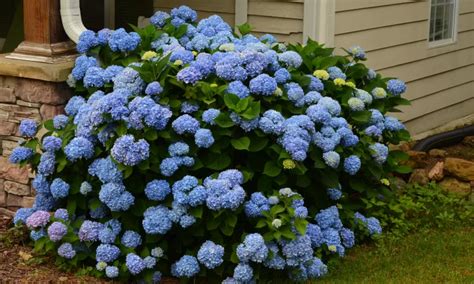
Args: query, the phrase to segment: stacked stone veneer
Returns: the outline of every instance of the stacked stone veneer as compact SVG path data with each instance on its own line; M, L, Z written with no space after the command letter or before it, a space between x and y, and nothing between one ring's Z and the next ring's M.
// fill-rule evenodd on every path
M13 148L17 146L18 142L22 140L18 133L18 126L21 120L25 118L30 118L39 122L49 119L58 114L63 112L64 105L71 95L71 91L64 82L50 82L32 79L8 76L0 76L0 191L0 208L3 207L13 211L20 207L31 206L33 202L35 192L30 185L33 174L28 168L21 168L16 165L9 163L8 158Z

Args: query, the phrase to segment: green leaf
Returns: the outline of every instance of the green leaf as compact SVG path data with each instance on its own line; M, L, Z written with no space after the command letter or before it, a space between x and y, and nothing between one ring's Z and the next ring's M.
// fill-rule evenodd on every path
M250 139L248 137L244 136L237 139L231 139L231 143L234 148L238 150L249 150L250 143Z
M406 165L401 165L403 166L398 166L394 168L395 171L402 174L406 174L411 172L412 170L412 168L411 167Z
M50 131L54 131L55 130L53 120L51 119L48 120L43 123L45 124L43 124L46 129Z
M200 219L201 217L202 219L203 211L203 207L201 206L197 206L199 207L194 207L188 211L190 212L189 213L193 216Z
M255 226L255 228L262 228L266 226L267 226L267 224L266 220L262 219L260 219Z
M69 199L67 203L67 210L71 216L75 214L76 212L75 213L77 205L77 204L75 199Z
M235 110L237 106L238 102L239 104L240 99L237 95L229 93L228 93L224 95L224 102L227 107L232 110Z
M218 117L214 120L218 126L219 126L223 128L228 128L234 126L234 123L227 114L221 112Z
M222 170L226 168L230 165L231 161L230 157L226 154L225 154L208 153L205 157L203 157L202 161L205 167L206 167L213 170Z
M371 117L371 112L369 111L358 111L356 112L352 112L350 115L352 119L356 121L361 123L365 123L369 122L369 121Z
M260 112L260 102L252 102L248 108L241 114L242 117L248 120L250 120L254 119L259 116Z
M249 151L252 152L258 152L265 148L267 145L269 141L269 139L264 137L261 137L255 136L251 138L250 142Z
M158 132L156 130L152 129L148 129L147 131L146 129L145 136L144 134L145 139L149 141L153 141L157 140L158 136Z
M275 177L279 175L282 169L281 168L278 164L273 161L267 161L265 164L263 174L264 174L271 177Z
M273 216L277 216L276 215L285 211L285 208L283 206L279 205L277 205L273 206L270 210L270 214Z
M250 33L252 29L252 28L249 23L245 23L241 25L237 25L238 31L239 31L241 35L245 35Z
M296 229L301 235L305 235L306 231L306 230L308 223L307 221L303 219L297 218L296 220L295 218L294 224L296 228Z

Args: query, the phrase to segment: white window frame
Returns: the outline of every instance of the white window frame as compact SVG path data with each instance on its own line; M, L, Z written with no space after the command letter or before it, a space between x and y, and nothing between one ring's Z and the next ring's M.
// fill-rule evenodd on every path
M458 29L459 7L459 0L454 0L453 14L452 36L451 38L445 39L440 40L430 41L431 21L431 9L433 1L434 0L430 0L429 3L429 7L428 28L428 35L427 39L429 48L435 48L453 44L457 43Z

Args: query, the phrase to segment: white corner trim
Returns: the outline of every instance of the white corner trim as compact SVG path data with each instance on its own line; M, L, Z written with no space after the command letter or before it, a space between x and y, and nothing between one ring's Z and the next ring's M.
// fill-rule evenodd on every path
M111 29L114 29L115 27L115 0L104 0L104 27Z
M248 18L248 0L235 0L235 25L240 25L246 23Z
M306 42L308 38L318 41L319 43L323 43L327 46L332 47L334 46L335 22L335 0L304 0L303 30L303 41Z
M80 34L87 29L84 27L81 16L80 5L80 0L60 0L60 13L63 26L66 33L71 40L76 43L78 42Z

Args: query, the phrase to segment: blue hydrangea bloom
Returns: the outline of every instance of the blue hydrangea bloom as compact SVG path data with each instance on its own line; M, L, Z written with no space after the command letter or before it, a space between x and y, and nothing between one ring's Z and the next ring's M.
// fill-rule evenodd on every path
M251 194L251 196L250 200L246 202L244 206L245 212L248 217L256 217L263 216L260 214L264 211L266 211L270 210L270 208L268 200L261 192L255 192Z
M104 72L105 70L99 67L90 67L86 72L84 77L83 79L84 87L89 88L98 88L103 87L106 82L104 79Z
M110 156L109 157L96 159L88 168L88 173L92 176L98 177L102 183L117 182L122 182L122 173L119 169L116 163L112 160Z
M60 222L53 222L48 228L47 233L48 231L48 235L51 241L56 242L61 240L67 233L67 229L66 225Z
M129 192L125 190L125 185L118 183L107 183L102 185L101 189L99 193L99 197L100 201L107 205L111 211L125 211L129 209L134 203L135 199L133 195Z
M27 160L31 157L32 157L34 153L32 149L26 147L20 146L15 148L14 148L9 157L9 161L16 164Z
M77 137L75 138L74 138L65 146L64 151L66 155L67 158L72 162L82 158L87 159L91 158L94 154L94 147L93 143L89 140L83 137Z
M21 223L25 224L26 223L26 219L32 214L34 213L34 209L32 208L19 208L15 213L15 215L13 219L13 223L16 225Z
M348 49L348 50L351 55L355 58L358 59L362 59L362 60L366 59L366 54L364 50L359 46L353 46Z
M114 86L114 90L121 89L125 89L134 94L140 94L145 87L145 82L141 78L137 71L129 67L124 69L112 79Z
M150 23L154 25L154 26L158 28L162 28L166 23L166 22L170 17L171 16L167 13L162 11L158 11L151 17L150 18Z
M134 231L128 230L126 231L125 231L121 239L121 243L125 246L131 248L136 248L137 246L141 245L142 241L140 234Z
M339 233L342 240L343 245L347 248L350 248L354 246L355 244L355 237L354 232L349 229L345 228L342 228Z
M208 148L212 146L215 141L211 131L209 129L205 129L201 128L202 129L197 130L195 134L195 142L198 147L203 148Z
M20 124L18 130L20 135L24 137L33 137L36 135L37 129L37 122L31 119L23 119Z
M50 188L52 196L57 199L67 197L69 194L70 185L64 181L60 178L57 178L52 181Z
M103 224L96 222L88 220L85 220L82 224L79 230L78 235L79 239L82 241L97 241L100 230L103 228Z
M53 119L53 124L54 128L58 130L63 129L66 125L68 121L68 117L64 115L60 114L61 115L56 115Z
M214 125L216 124L214 120L220 115L220 110L212 108L205 110L202 115L202 120L210 125Z
M169 216L170 210L162 205L154 207L149 207L144 213L144 219L142 223L144 229L147 234L159 234L164 235L170 230L172 226L172 222Z
M330 199L333 200L339 200L342 196L342 191L338 188L328 188L327 191L327 193Z
M143 139L141 139L136 142L134 140L134 136L129 134L121 137L116 140L114 145L111 150L111 155L115 160L128 166L134 166L145 160L149 158L149 145L147 141Z
M237 283L246 283L252 280L253 278L253 270L251 266L245 263L240 263L235 267L233 277L236 281L240 281Z
M76 48L79 53L85 53L90 49L98 45L99 45L98 39L97 38L95 32L94 32L90 30L85 30L80 34L78 43L77 44Z
M332 168L337 168L339 165L340 160L340 156L337 152L333 151L331 151L323 153L323 157L325 164Z
M344 171L351 175L355 175L359 170L361 166L361 162L359 157L355 155L351 155L344 160Z
M280 68L274 73L274 77L277 83L279 84L283 84L290 80L291 79L291 75L288 70L284 68Z
M114 278L118 277L119 273L119 269L115 266L107 266L105 270L106 276L109 278Z
M190 278L194 276L199 273L200 269L198 261L194 256L186 255L182 257L176 262L171 266L171 272L173 276L178 277L183 277Z
M102 244L97 247L96 252L96 259L98 262L102 261L107 263L115 261L120 255L120 250L117 246L109 244Z
M58 255L67 259L73 259L76 254L76 252L73 247L70 243L64 243L60 245L57 251Z
M387 82L387 90L392 94L396 96L398 96L405 92L406 90L406 84L402 81L398 79L392 79Z
M310 237L311 243L312 248L316 248L321 246L323 243L323 238L321 229L318 225L312 224L308 224L306 232L306 235Z
M188 102L183 102L181 105L181 113L185 113L190 114L196 112L198 109L199 111L199 106L196 104L195 104Z
M167 195L171 193L171 189L169 183L165 180L154 180L146 184L145 191L145 193L148 199L156 201L160 201L164 200L167 196Z
M341 69L335 66L331 67L330 66L327 70L331 79L333 80L339 78L345 80L347 79L347 77Z
M185 5L181 5L181 6L177 8L173 8L170 13L172 18L178 18L183 20L183 21L191 23L196 21L197 19L197 12Z
M293 51L285 51L285 52L278 54L278 59L279 61L284 63L286 66L294 68L297 68L302 64L303 60L302 58L297 52Z
M228 93L236 95L240 98L242 99L248 97L250 93L250 91L247 86L246 86L240 81L233 81L229 83L227 90Z
M295 267L305 263L310 260L313 256L313 251L311 245L312 245L310 237L307 235L302 236L298 236L293 241L285 242L282 248L282 254L286 257L286 261L288 266Z
M76 58L74 67L72 70L72 75L75 80L81 80L84 76L89 68L98 66L98 64L97 60L93 57L89 57L85 55L82 55ZM67 112L66 110L66 114L70 114Z
M386 160L388 156L389 151L387 146L383 144L379 143L375 143L375 144L369 146L370 151L371 149L371 154L375 161L379 164L383 164Z
M108 43L112 51L129 52L135 50L141 42L141 38L136 32L132 32L128 33L123 28L119 28L111 33Z
M42 144L44 150L47 151L54 152L60 149L62 144L62 139L58 137L54 136L48 136L44 138Z
M254 233L246 236L243 242L238 245L236 253L240 261L245 262L251 261L261 263L267 258L269 252L264 240L262 236L258 233Z
M37 172L42 175L45 176L49 176L53 174L55 169L55 161L56 163L55 157L55 153L51 152L45 152L41 155L40 162L38 165Z
M143 271L146 268L145 263L141 257L133 253L129 253L126 257L126 266L132 275L136 275Z
M199 121L187 114L184 114L175 119L172 123L172 127L176 133L181 134L179 135L186 133L195 134L196 132L199 128Z
M266 96L270 96L276 91L277 87L277 83L275 79L266 74L261 74L251 80L250 81L250 92L254 94L262 95Z
M324 230L331 227L338 228L342 227L342 224L339 217L339 213L337 208L338 207L334 206L329 207L329 208L321 210L320 211L315 217L318 226L323 230Z
M159 94L164 91L163 90L163 89L159 82L158 82L155 81L148 84L145 90L145 94L150 96L154 96Z
M198 68L191 66L184 68L179 71L176 76L178 80L183 82L187 84L191 84L193 85L198 81L202 79L204 75L202 74Z

